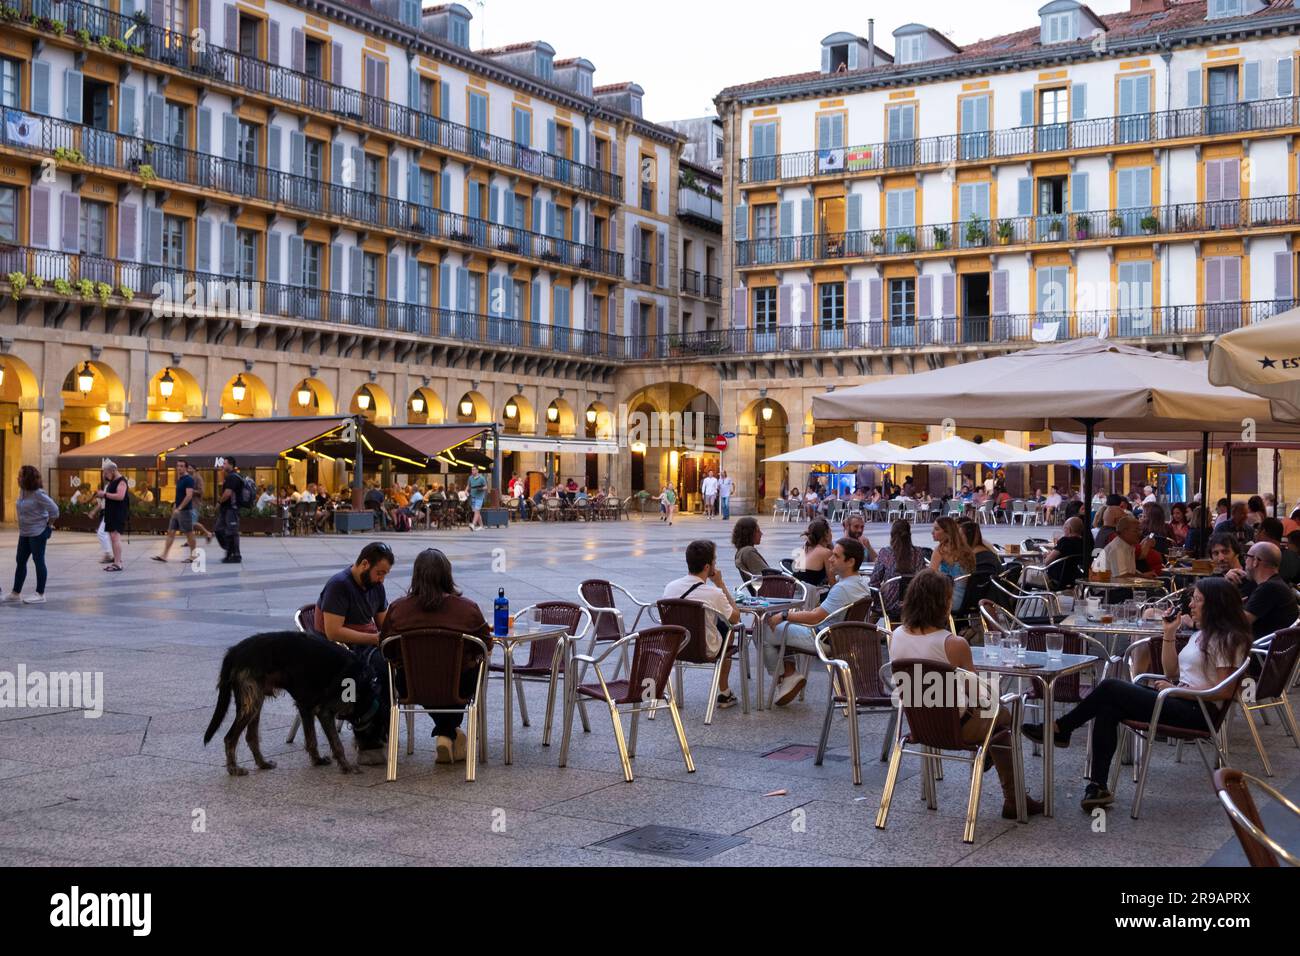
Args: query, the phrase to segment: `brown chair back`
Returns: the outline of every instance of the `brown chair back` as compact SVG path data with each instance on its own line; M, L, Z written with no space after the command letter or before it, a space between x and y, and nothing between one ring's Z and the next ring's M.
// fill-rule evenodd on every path
M1300 656L1300 627L1293 627L1278 631L1274 634L1256 680L1256 700L1269 700L1277 698L1288 689L1294 677L1297 660Z
M294 622L299 631L305 634L324 639L323 621L319 619L317 606L313 603L300 607L294 614Z
M592 607L615 608L615 602L613 588L607 580L591 579L581 582L579 589L581 597ZM607 612L590 611L593 617L593 625L597 642L612 642L621 638L618 622L614 614Z
M685 663L702 664L711 664L717 660L717 653L710 654L707 645L707 615L715 612L707 606L697 601L688 599L661 599L657 605L660 620L662 624L681 627L690 635L690 642L677 654L677 660Z
M1227 794L1233 805L1259 830L1264 831L1261 817L1241 771L1229 768L1221 768L1214 772L1215 789ZM1280 863L1271 849L1261 843L1229 813L1230 821L1249 863L1253 867L1279 867Z
M874 605L874 597L871 596L857 600L846 609L843 619L844 622L862 623L867 622L871 611Z
M891 688L881 679L880 671L885 659L882 649L882 633L875 628L861 621L850 621L831 625L826 632L827 656L833 659L845 661L849 666L852 675L855 696L858 704L881 706L891 703Z
M649 690L649 696L656 699L666 699L674 666L682 649L691 639L689 634L683 627L672 625L660 625L641 630L635 639L632 660L629 672L627 699L615 702L622 703L644 700Z
M1082 655L1088 653L1088 644L1079 632L1055 626L1032 626L1027 630L1025 650L1036 652L1046 652L1046 642L1049 635L1058 633L1063 636L1063 653ZM1077 703L1082 700L1081 681L1082 673L1074 673L1058 679L1053 686L1053 696L1056 701L1068 703Z
M789 600L795 598L799 592L799 582L795 579L783 574L763 574L760 578L760 582L755 591L757 597Z
M954 703L947 705L925 706L923 690L928 681L936 680L945 688L953 686L958 669L949 664L926 660L903 659L891 662L891 672L896 683L901 677L911 685L903 685L902 708L907 720L908 738L911 743L943 750L970 750L974 747L963 740L961 726L963 709Z
M579 605L569 602L556 601L539 603L533 607L534 618L539 624L549 627L564 627L568 636L576 636L583 617L583 610ZM559 638L558 636L529 642L530 652L526 668L550 667Z
M415 629L384 643L384 655L389 660L399 662L403 670L406 692L401 704L432 709L454 709L466 707L473 700L460 697L461 678L468 659L482 656L482 644L466 634L440 628Z

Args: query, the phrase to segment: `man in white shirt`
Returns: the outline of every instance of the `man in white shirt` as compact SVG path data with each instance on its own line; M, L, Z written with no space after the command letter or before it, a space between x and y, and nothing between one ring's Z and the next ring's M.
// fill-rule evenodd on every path
M734 481L724 469L719 480L718 490L721 506L721 513L724 520L730 520L730 498L734 492L735 486Z
M713 613L706 613L706 645L710 655L715 655L722 646L723 637L718 627L719 618L733 628L740 623L741 614L723 580L720 569L716 565L716 547L710 540L696 540L687 545L686 556L688 574L667 584L661 596L664 600L679 599L691 600L704 604ZM735 705L736 697L729 687L730 659L723 663L720 679L717 706L724 709Z
M262 493L257 500L255 506L257 510L261 511L271 506L275 503L275 498L271 493L269 488L264 487Z
M1137 565L1138 546L1142 539L1141 522L1131 515L1126 514L1116 520L1115 535L1103 550L1106 568L1112 579L1139 576L1151 576L1144 572L1139 572Z
M298 498L296 502L312 504L316 503L317 498L314 490L316 485L309 483L303 493Z
M719 482L712 472L706 472L701 488L704 501L704 514L706 518L712 519L715 513Z

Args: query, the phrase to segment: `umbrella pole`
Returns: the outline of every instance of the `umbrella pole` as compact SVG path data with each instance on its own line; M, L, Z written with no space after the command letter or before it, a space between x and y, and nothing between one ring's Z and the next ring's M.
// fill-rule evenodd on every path
M1202 558L1206 555L1208 546L1207 533L1208 509L1208 477L1210 448L1209 443L1209 432L1203 432L1201 459L1200 493L1201 501L1200 515L1198 523L1198 543L1196 557Z
M1093 483L1095 427L1098 420L1092 419L1081 420L1085 427L1084 495L1085 533L1085 554L1091 556L1094 547L1093 526Z
M1280 458L1280 450L1275 448L1273 455L1272 490L1274 501L1274 507L1271 516L1277 518L1283 517L1279 512L1280 507L1279 484L1279 476L1281 463Z

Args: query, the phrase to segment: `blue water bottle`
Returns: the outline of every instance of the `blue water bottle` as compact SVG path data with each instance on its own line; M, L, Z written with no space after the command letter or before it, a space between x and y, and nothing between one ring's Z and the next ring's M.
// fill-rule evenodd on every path
M504 588L501 588L494 602L494 637L507 637L509 630L509 603L504 593Z

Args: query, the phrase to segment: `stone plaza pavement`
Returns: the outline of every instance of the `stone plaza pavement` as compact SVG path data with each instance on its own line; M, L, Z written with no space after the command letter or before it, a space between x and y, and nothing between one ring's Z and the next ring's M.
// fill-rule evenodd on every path
M873 828L885 771L878 759L885 716L863 716L864 785L852 786L846 720L836 718L826 765L815 767L810 752L773 752L818 741L827 685L824 671L813 670L805 701L771 712L720 711L711 727L702 725L708 673L690 670L683 718L698 772L686 774L669 721L642 722L635 783L623 783L607 712L590 706L592 734L575 729L570 765L557 768L558 746L541 747L544 685L526 684L532 728L516 727L514 765L501 764L501 682L493 680L489 705L490 758L471 785L460 766L435 766L429 719L419 718L416 755L400 759L398 781L386 784L382 767L345 777L335 767L311 768L301 746L283 743L294 712L287 697L268 702L262 721L263 747L279 768L235 779L225 773L219 737L205 749L200 738L213 710L218 664L226 648L255 632L290 628L293 609L315 599L328 575L350 563L366 538L245 538L243 567L220 565L215 545L206 574L148 561L160 539L137 537L129 542L124 574L102 573L94 536L65 532L52 538L47 606L0 606L0 671L103 671L105 704L98 720L67 710L0 709L0 860L11 865L264 865L287 864L544 865L672 865L679 861L594 846L638 826L660 825L737 838L738 845L707 860L712 865L1198 865L1242 860L1198 758L1189 751L1178 765L1171 746L1156 753L1142 821L1128 817L1134 787L1126 772L1104 833L1078 808L1084 741L1057 755L1057 816L1023 825L1002 820L996 775L986 776L975 845L961 843L966 774L950 763L935 813L921 802L916 761L907 761L886 832ZM399 561L387 584L391 600L405 591L414 555L430 545L449 553L461 587L488 612L500 586L516 608L543 599L575 600L580 580L607 577L644 599L657 599L665 582L684 573L683 547L694 537L714 537L728 583L737 584L727 523L684 517L669 528L653 518L615 523L515 526L507 530L388 535ZM1281 787L1296 797L1300 754L1275 721L1263 730ZM765 519L762 550L772 562L791 553L799 527ZM1233 764L1263 775L1239 717L1232 729ZM6 592L15 532L0 532ZM1025 752L1030 791L1041 793L1041 764ZM1003 528L990 533L995 540L1018 540L1025 532ZM505 571L492 571L496 548L504 549ZM888 539L882 525L868 529L878 546ZM240 763L253 765L241 740Z

